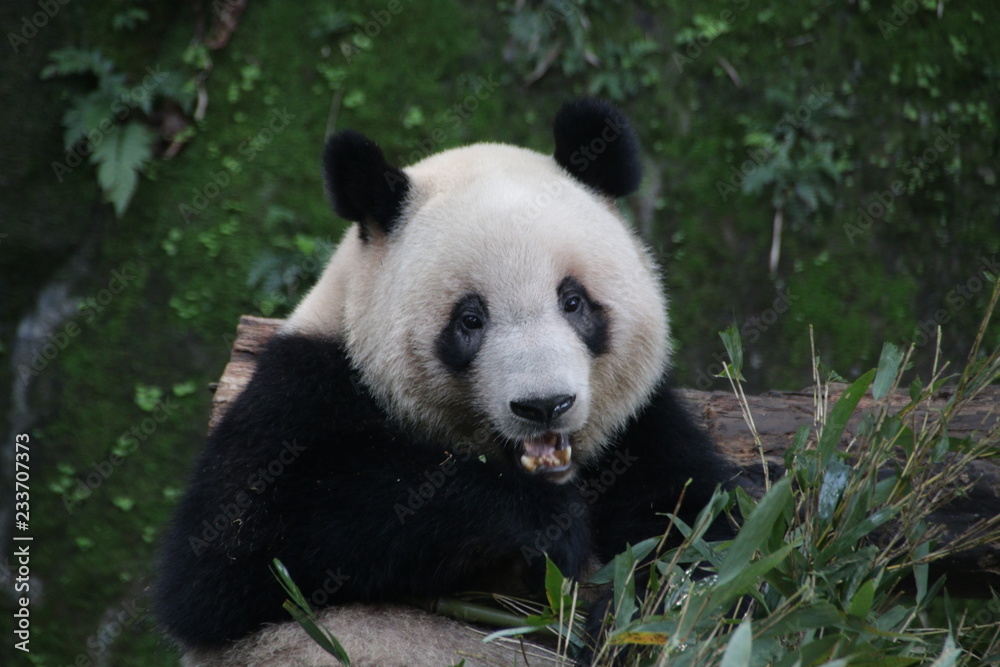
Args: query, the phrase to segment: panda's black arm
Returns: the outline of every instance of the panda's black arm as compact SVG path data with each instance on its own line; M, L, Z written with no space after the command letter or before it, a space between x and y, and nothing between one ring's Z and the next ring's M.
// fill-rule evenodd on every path
M665 380L646 407L632 420L609 453L596 465L585 470L580 481L581 493L591 508L598 557L605 562L624 550L626 544L634 544L647 538L662 535L667 529L670 520L662 514L675 512L683 490L680 517L690 525L698 513L708 502L717 486L726 484L732 476L732 469L719 454L714 444L703 430L699 428ZM721 519L710 529L712 539L725 539L732 535L727 523Z
M375 404L352 380L350 366L339 345L298 336L276 338L261 357L252 380L211 435L164 541L155 595L157 612L168 632L188 646L211 645L238 638L266 622L288 619L281 605L286 597L268 569L273 557L281 558L308 599L318 606L355 600L391 600L453 593L481 583L477 575L493 568L541 572L545 562L538 550L545 549L566 573L579 573L590 551L586 510L572 485L558 486L479 459L408 439L390 425Z

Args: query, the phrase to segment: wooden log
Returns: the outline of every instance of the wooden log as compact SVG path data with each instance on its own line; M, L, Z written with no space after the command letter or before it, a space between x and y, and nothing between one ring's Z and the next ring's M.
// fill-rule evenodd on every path
M680 390L692 412L718 444L724 455L740 469L738 483L756 498L764 493L764 474L759 452L743 417L739 402L732 393ZM814 398L811 390L796 392L773 392L747 397L751 413L760 436L772 480L780 478L784 469L784 455L799 428L813 423ZM210 428L216 424L253 374L257 356L282 324L282 320L243 316L240 320L230 360L219 382L215 385ZM944 540L950 540L965 533L976 521L1000 514L1000 461L992 459L975 461L963 475L963 481L972 483L969 492L951 503L934 517L945 529ZM935 572L948 575L948 587L953 595L988 596L990 586L1000 591L1000 546L999 542L966 552L942 562ZM966 409L951 420L948 433L953 437L975 437L1000 426L1000 386L991 386L974 399ZM875 403L870 395L863 398L846 428L842 444L849 442L856 435L861 416ZM945 388L913 416L918 424L926 413L944 406L950 395ZM909 397L900 392L891 399L891 405L905 406Z

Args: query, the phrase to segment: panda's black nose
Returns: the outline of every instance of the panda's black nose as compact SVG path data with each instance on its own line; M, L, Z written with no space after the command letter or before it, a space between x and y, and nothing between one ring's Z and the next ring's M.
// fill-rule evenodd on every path
M540 423L549 423L567 411L575 401L575 395L558 395L544 398L536 398L510 402L510 408L514 414L524 419Z

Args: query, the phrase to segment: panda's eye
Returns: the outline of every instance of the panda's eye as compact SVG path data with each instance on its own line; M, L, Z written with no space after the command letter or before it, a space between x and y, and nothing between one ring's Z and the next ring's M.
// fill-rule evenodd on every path
M564 298L562 306L565 313L574 313L579 312L583 304L582 298L578 295L574 294Z
M463 327L468 330L475 330L480 329L484 326L482 320L478 315L472 314L467 314L462 317L461 322Z

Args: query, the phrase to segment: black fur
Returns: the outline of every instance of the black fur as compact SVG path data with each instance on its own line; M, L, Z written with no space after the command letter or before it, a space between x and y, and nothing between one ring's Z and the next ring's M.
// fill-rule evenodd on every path
M217 646L250 633L263 623L289 619L281 604L286 597L268 569L273 557L281 558L306 596L319 606L362 600L385 601L448 594L509 581L506 591L541 590L545 551L567 575L578 576L592 553L607 559L631 543L664 532L667 520L656 513L673 511L681 486L694 475L682 515L690 519L724 475L709 441L692 423L667 387L662 388L601 461L584 470L576 482L560 485L523 473L506 460L482 460L468 451L417 439L396 428L353 377L349 361L339 344L296 336L278 336L261 355L255 376L208 439L164 542L155 597L155 610L168 632L187 646Z
M557 290L563 315L583 342L587 345L588 349L592 355L597 356L607 352L610 344L607 315L603 307L591 299L587 291L575 278L567 277L562 281Z
M453 309L448 323L438 336L436 349L438 358L453 372L460 373L467 369L477 354L484 339L489 320L487 305L478 294L468 294L458 301Z
M372 140L357 132L348 130L336 134L327 141L323 156L324 173L327 187L335 212L347 220L360 223L361 239L368 240L374 235L389 234L398 221L409 190L410 182L407 176L399 169L388 164L381 150Z
M616 198L630 194L638 188L642 177L639 144L628 120L621 111L609 103L600 100L587 98L565 104L556 115L553 128L555 143L555 160L572 175L586 185L605 195Z

